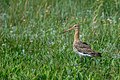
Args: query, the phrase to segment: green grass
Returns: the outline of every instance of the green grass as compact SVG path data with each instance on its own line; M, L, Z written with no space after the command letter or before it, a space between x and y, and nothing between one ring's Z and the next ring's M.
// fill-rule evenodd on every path
M120 1L118 0L74 0L18 0L1 0L0 3L0 60L0 80L15 80L19 79L26 80L80 80L120 80L120 13ZM77 24L75 23L80 23L80 33L82 36L81 40L86 42L91 45L94 50L101 52L103 57L99 58L94 58L84 57L81 59L78 55L74 53L72 49L73 35L74 31L64 34L58 34L72 25Z

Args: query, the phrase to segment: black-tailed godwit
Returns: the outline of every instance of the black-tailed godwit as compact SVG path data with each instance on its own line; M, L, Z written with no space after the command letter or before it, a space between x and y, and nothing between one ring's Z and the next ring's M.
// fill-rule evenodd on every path
M75 25L67 30L66 29L63 33L73 30L75 30L74 38L73 47L74 52L75 52L81 56L85 56L94 57L101 57L101 53L97 52L92 50L90 46L86 43L79 40L79 28L80 28L78 24L75 24Z

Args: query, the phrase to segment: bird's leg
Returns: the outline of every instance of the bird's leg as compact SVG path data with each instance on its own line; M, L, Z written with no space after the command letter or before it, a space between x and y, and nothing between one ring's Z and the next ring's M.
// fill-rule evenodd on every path
M84 60L83 56L80 55L80 62L83 62Z

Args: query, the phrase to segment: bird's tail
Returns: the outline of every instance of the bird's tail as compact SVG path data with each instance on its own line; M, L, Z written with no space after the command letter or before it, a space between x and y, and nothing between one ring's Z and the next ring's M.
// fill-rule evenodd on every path
M96 55L94 56L99 57L103 57L100 55L102 54L98 52L94 54Z

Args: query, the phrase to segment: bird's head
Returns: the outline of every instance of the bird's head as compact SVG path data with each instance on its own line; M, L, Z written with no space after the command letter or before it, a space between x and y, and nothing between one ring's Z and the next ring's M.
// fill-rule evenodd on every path
M67 30L66 29L63 33L73 30L79 30L79 24L75 24L75 25Z

